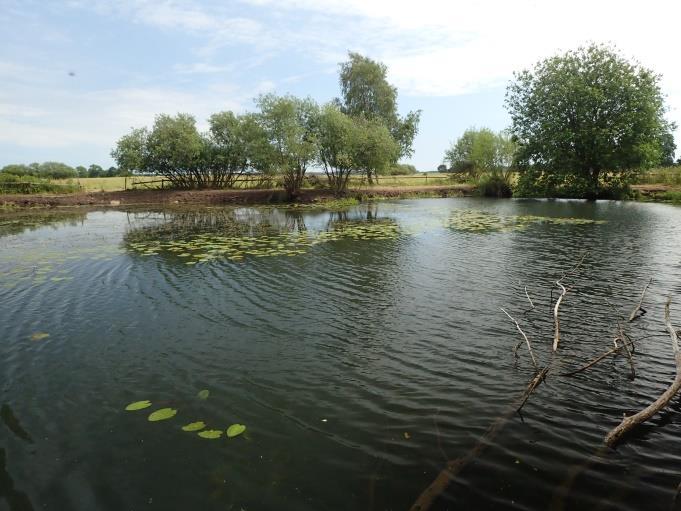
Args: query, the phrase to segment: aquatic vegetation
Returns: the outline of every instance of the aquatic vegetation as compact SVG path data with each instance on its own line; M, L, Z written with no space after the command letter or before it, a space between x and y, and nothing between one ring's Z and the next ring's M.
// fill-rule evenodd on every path
M154 422L169 419L173 417L177 414L177 410L170 408L162 408L151 413L148 418L149 422Z
M549 217L530 215L509 215L505 216L478 210L460 210L454 212L445 222L445 226L461 231L475 233L504 232L523 230L534 224L575 225L593 225L605 223L605 221L580 218L560 217Z
M151 406L153 404L148 400L144 400L140 401L134 402L126 406L125 410L128 411L135 411L147 408Z
M50 335L49 333L43 332L37 332L33 334L32 334L30 338L33 341L38 341L43 340L49 337Z
M198 234L185 238L174 238L169 240L151 239L129 241L127 246L138 255L144 257L158 255L172 256L188 266L220 259L238 262L248 258L256 258L282 256L295 256L304 254L312 247L318 244L346 239L357 240L387 240L394 239L403 234L395 221L350 221L340 220L330 223L328 230L312 231L300 231L264 234L249 236L228 236L211 232Z
M11 408L9 404L3 404L0 408L0 419L11 432L20 439L33 444L33 440L29 433L25 430Z
M207 389L202 389L197 395L197 397L202 400L206 400L209 396L210 395L210 391Z
M229 439L237 436L241 434L246 430L246 426L241 424L233 424L227 429L226 433Z
M181 428L183 431L188 432L193 432L201 430L205 428L206 424L202 421L198 421L186 425Z
M221 437L222 435L222 431L220 430L203 430L205 431L200 431L198 434L199 437L207 439L217 439Z

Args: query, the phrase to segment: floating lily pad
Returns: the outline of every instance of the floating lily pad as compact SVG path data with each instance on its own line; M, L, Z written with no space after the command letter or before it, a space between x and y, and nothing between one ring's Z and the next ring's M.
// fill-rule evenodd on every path
M206 400L209 396L210 395L210 391L207 389L203 389L198 393L197 397L202 400Z
M177 411L176 409L168 408L164 408L155 411L149 415L148 420L153 422L158 421L170 419L176 415Z
M222 434L222 430L206 430L205 431L201 431L197 434L202 438L209 439L216 439L220 438Z
M150 407L152 403L148 400L144 400L140 401L134 402L126 406L125 410L128 411L135 411L143 409Z
M228 427L226 434L227 433L228 438L232 438L237 436L241 434L246 430L246 426L241 424L234 424Z
M37 332L31 335L31 340L36 341L44 340L50 336L50 334L43 332Z
M183 431L190 432L198 431L205 428L206 424L202 421L197 421L199 422L194 422L186 425L181 428Z

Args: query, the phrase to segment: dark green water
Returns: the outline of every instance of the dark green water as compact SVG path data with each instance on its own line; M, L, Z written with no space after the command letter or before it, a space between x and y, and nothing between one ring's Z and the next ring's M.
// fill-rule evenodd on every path
M526 386L534 371L524 348L516 362L511 351L519 335L498 307L504 307L521 321L543 363L548 363L552 337L551 292L555 280L587 251L583 266L561 308L563 337L553 373L478 460L459 474L433 509L550 509L571 468L586 461L621 417L650 403L675 375L671 345L663 324L663 302L673 294L672 316L681 328L681 208L651 204L433 199L362 205L339 212L255 208L0 215L0 463L0 510L406 510L449 458L462 456ZM563 504L569 509L669 509L681 475L681 405L677 402L580 475ZM631 382L626 359L612 358L575 378L557 376L612 347L615 314L607 299L627 317L647 279L654 278L646 299L647 314L627 329L641 341L635 355L638 377ZM248 428L239 438L207 440L179 428L199 419L215 430L240 422ZM149 413L165 406L179 411L168 421L148 422ZM148 398L154 406L137 412L125 412L126 404ZM528 312L525 285L537 307ZM202 388L211 391L207 400L196 398Z

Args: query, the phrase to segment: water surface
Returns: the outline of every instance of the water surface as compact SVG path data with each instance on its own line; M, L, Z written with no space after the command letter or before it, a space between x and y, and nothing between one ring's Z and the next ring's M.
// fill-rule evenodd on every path
M446 459L464 455L491 424L523 390L534 372L524 347L513 357L518 332L499 307L517 317L533 341L540 362L548 364L552 332L551 299L556 297L555 280L588 253L562 308L563 339L553 373L478 460L459 475L433 509L549 509L570 470L596 452L609 428L654 399L674 377L673 357L662 319L665 297L673 295L672 317L681 328L681 209L664 205L607 202L435 199L364 204L335 212L308 208L209 208L0 215L0 361L2 420L0 509L95 510L405 510L443 467ZM570 509L669 509L681 475L681 407L677 401L599 463L586 467L563 504ZM636 355L638 377L631 382L627 360L615 357L572 379L557 373L580 365L611 347L617 315L627 316L651 276L644 317L627 328L640 342ZM179 428L199 419L222 431L235 422L248 426L245 434L232 439L207 440ZM164 406L179 410L170 421L148 422L148 413ZM126 404L148 398L154 406L137 412L124 412ZM202 388L211 391L207 400L196 398ZM525 285L536 307L530 311Z

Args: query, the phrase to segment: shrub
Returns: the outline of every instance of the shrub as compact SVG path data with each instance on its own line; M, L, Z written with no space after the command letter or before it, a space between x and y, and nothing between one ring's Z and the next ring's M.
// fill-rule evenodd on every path
M507 198L511 197L513 193L511 186L507 178L499 174L492 173L494 174L484 174L478 179L477 186L478 193L484 197Z
M48 180L32 176L19 176L2 172L0 175L0 193L13 194L50 193L71 193L80 191L80 187L77 183L59 184L52 183Z

